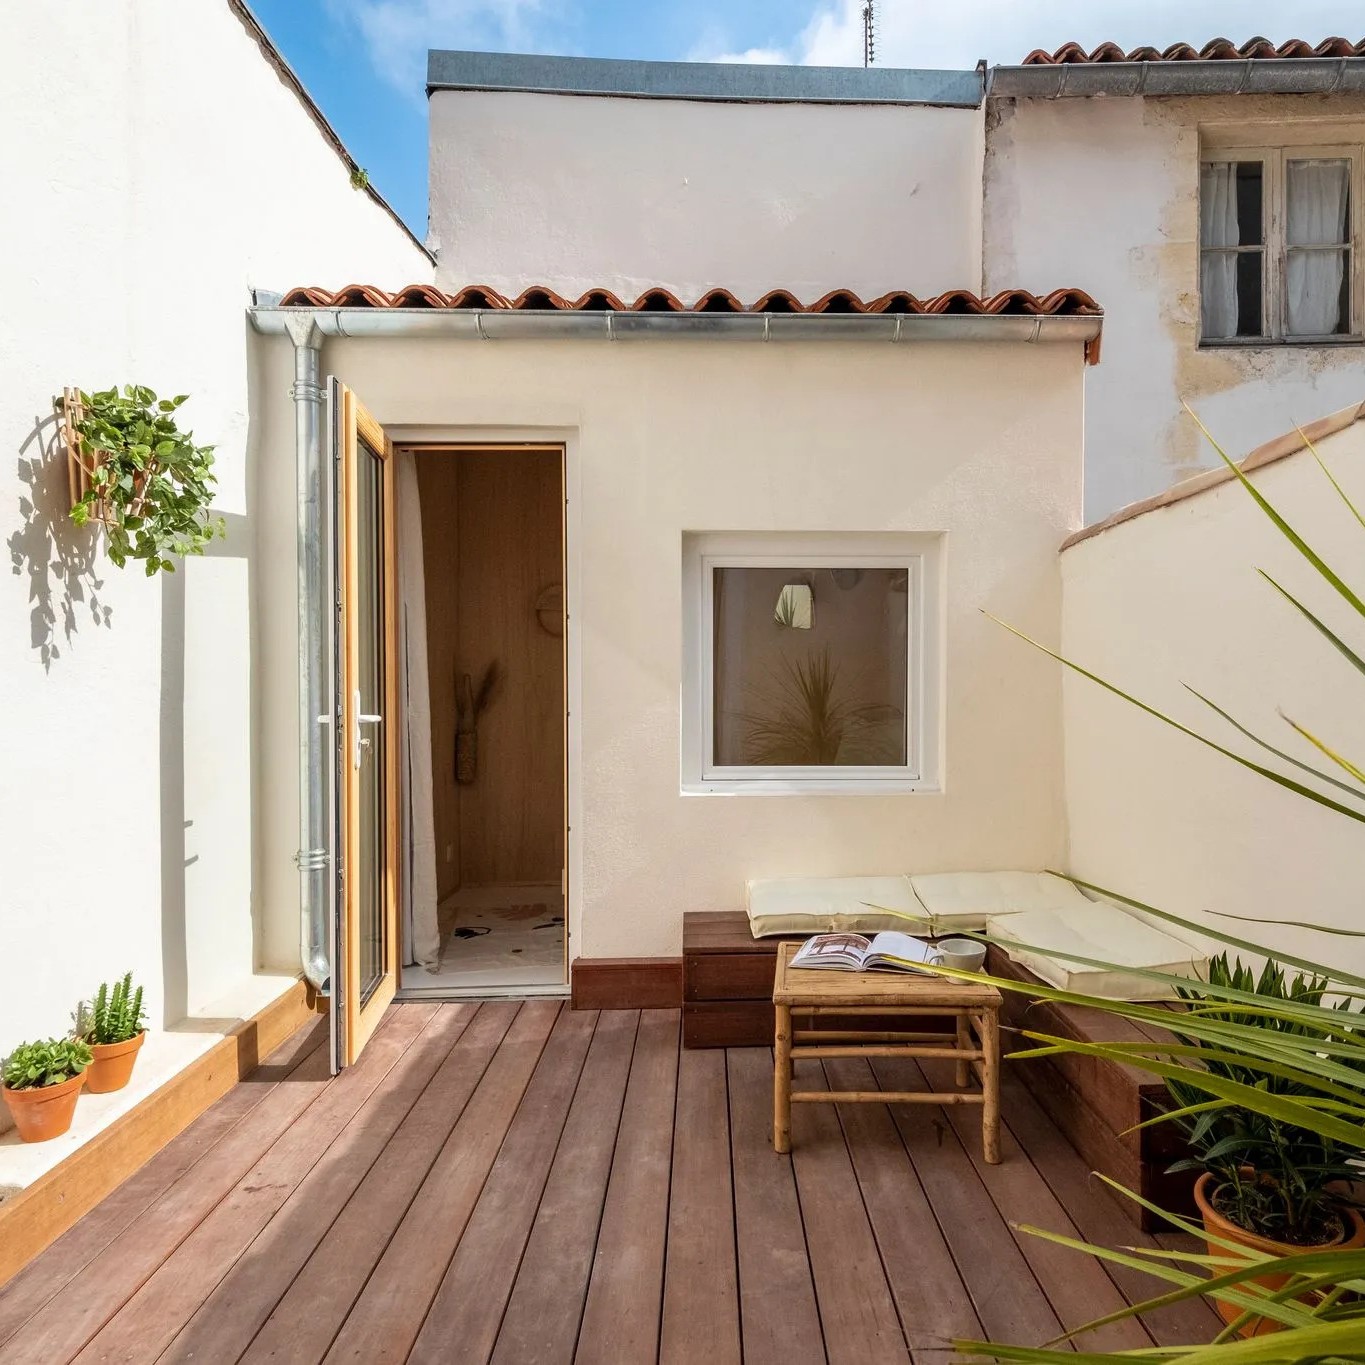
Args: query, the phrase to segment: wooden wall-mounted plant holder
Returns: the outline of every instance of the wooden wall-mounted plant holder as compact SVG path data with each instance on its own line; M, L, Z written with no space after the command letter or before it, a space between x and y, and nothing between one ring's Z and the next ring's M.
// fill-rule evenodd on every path
M66 456L70 499L73 508L90 490L94 472L99 466L98 453L87 455L77 427L85 415L79 388L66 387L58 407L60 444ZM108 521L108 506L103 500L98 500L91 510L91 520Z

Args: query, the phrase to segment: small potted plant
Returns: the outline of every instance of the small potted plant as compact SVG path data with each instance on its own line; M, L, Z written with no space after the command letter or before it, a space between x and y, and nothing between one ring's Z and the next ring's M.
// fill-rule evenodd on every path
M21 1139L26 1142L40 1142L55 1138L68 1131L91 1058L90 1048L80 1039L50 1039L18 1045L4 1062L0 1091L13 1118Z
M1193 1194L1207 1232L1209 1255L1229 1260L1228 1241L1274 1258L1329 1249L1365 1246L1365 1221L1342 1192L1360 1174L1351 1161L1359 1153L1345 1144L1232 1104L1179 1118L1192 1153L1170 1169L1202 1169ZM1269 1041L1276 1033L1329 1040L1355 1031L1361 1021L1346 999L1336 1007L1342 1016L1341 1030L1318 1028L1281 1006L1298 1004L1321 1007L1327 984L1325 979L1298 975L1289 980L1278 962L1268 960L1258 977L1238 960L1230 964L1225 953L1210 961L1209 983L1257 995L1266 1003L1254 1009L1204 994L1196 988L1181 988L1180 994L1202 1019L1265 1029ZM1264 1066L1242 1065L1226 1044L1179 1035L1182 1042L1199 1048L1201 1065L1210 1073L1276 1094L1299 1096L1305 1094L1294 1082L1267 1075ZM1220 1314L1228 1324L1243 1319L1240 1330L1247 1336L1277 1330L1276 1322L1247 1315L1239 1305L1214 1299ZM1190 1084L1168 1080L1168 1087L1181 1108L1206 1104L1212 1096ZM1287 1276L1263 1276L1255 1282L1272 1293L1284 1287Z
M79 526L96 521L106 526L109 558L121 568L130 560L142 561L147 576L176 568L171 556L199 555L214 538L225 535L225 521L209 513L215 486L212 446L201 446L177 424L176 413L188 395L162 399L144 385L125 385L121 395L117 388L90 392L73 389L57 400L73 471L71 519Z
M133 987L130 971L113 984L101 983L92 1004L82 1014L82 1033L93 1054L86 1085L89 1092L100 1094L121 1090L128 1083L139 1051L145 1039L142 986Z

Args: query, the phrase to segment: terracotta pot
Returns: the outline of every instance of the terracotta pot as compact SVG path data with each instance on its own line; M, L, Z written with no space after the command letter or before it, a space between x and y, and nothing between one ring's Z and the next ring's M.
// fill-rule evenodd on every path
M1357 1248L1365 1245L1365 1221L1355 1209L1346 1206L1339 1209L1345 1228L1343 1234L1333 1241L1310 1246L1302 1246L1280 1242L1249 1231L1225 1218L1212 1205L1212 1197L1217 1181L1213 1172L1204 1172L1194 1186L1194 1198L1207 1232L1214 1232L1221 1237L1264 1254L1280 1257L1336 1248ZM1253 1336L1281 1330L1281 1324L1262 1317L1251 1320L1241 1330L1241 1336ZM1242 1315L1243 1309L1233 1304L1214 1298L1215 1307L1223 1321L1230 1324ZM1272 1291L1280 1289L1289 1279L1284 1275L1267 1275L1255 1279L1254 1283ZM1207 1244L1210 1255L1230 1258L1228 1249L1210 1240ZM1228 1267L1217 1273L1227 1273Z
M117 1091L126 1086L131 1076L138 1053L147 1035L144 1030L131 1039L122 1042L109 1044L91 1044L93 1061L86 1071L88 1093L102 1094Z
M41 1142L61 1136L70 1129L79 1093L87 1078L83 1072L55 1085L18 1089L0 1088L22 1140L26 1142Z

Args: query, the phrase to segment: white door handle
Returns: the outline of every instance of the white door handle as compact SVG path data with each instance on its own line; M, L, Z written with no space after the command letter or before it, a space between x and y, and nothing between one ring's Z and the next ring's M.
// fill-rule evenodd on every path
M364 749L369 746L369 738L362 736L360 728L362 724L379 724L382 720L382 716L377 714L368 714L360 712L361 700L360 690L356 689L353 693L353 767L358 770L361 765Z

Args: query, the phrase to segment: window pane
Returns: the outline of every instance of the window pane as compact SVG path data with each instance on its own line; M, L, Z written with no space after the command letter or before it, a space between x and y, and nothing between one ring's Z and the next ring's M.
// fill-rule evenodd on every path
M1201 253L1200 295L1201 299L1201 337L1206 340L1226 339L1239 336L1256 337L1263 335L1263 250L1244 251L1222 250L1206 250Z
M714 764L721 766L904 766L908 761L906 706L908 670L908 571L904 568L806 568L725 567L713 569L714 615Z
M1286 334L1292 336L1327 336L1350 332L1349 280L1350 252L1348 248L1308 249L1291 249L1287 251L1285 277L1286 313Z
M1290 246L1343 245L1348 241L1350 182L1350 161L1343 159L1331 160L1290 160L1287 166L1287 241Z
M1263 335L1262 314L1263 286L1262 251L1240 253L1236 256L1238 313L1236 335L1256 337Z
M1200 244L1205 247L1229 247L1241 245L1263 245L1263 169L1260 161L1243 162L1210 162L1201 166L1200 183Z

